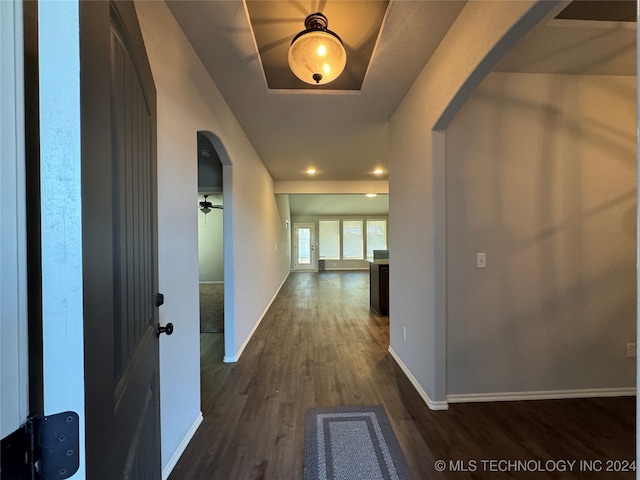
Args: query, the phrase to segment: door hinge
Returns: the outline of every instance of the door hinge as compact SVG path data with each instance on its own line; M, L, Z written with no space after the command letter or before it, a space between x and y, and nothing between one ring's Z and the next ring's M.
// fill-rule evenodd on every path
M2 464L0 468L0 480L61 480L69 478L79 469L79 418L77 413L69 411L52 415L31 417L21 427L1 441L1 452Z

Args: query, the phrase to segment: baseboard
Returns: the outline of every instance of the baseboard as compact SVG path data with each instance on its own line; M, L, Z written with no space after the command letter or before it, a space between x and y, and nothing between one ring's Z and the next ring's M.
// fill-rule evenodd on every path
M391 355L412 384L423 400L431 410L447 410L449 406L447 401L435 401L431 400L426 392L422 388L415 377L413 375L408 368L402 361L390 345L388 350Z
M325 271L368 271L368 267L333 267L329 268L325 268L324 272Z
M200 412L188 430L180 443L162 471L162 480L167 480L172 472L175 466L184 452L203 420L203 414Z
M241 355L258 327L271 306L281 289L290 274L287 274L284 279L281 283L269 302L263 311L247 336L245 340L234 356L223 356L223 363L234 363L238 361Z
M628 388L582 389L547 391L509 392L470 394L457 394L447 395L447 402L452 403L486 402L509 401L540 400L562 399L583 398L608 397L636 396L636 388L631 387Z
M296 273L320 273L334 271L368 271L368 267L357 268L351 267L334 267L330 268L325 268L324 270L314 269L297 269L299 270L294 269L289 272Z
M199 284L224 284L224 281L200 281Z

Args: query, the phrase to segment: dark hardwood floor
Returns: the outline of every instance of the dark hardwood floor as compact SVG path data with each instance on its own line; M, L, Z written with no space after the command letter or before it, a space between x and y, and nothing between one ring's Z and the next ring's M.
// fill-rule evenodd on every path
M369 312L368 272L291 273L237 364L223 364L223 334L202 334L201 341L203 423L172 473L170 480L212 479L231 480L270 479L302 479L303 463L304 412L306 408L316 406L380 404L384 406L415 480L430 479L633 479L633 471L619 472L625 465L622 461L635 461L635 398L622 398L454 404L446 411L430 411L388 353L388 319ZM441 473L435 469L436 460L445 460L447 469ZM526 463L505 463L519 459Z

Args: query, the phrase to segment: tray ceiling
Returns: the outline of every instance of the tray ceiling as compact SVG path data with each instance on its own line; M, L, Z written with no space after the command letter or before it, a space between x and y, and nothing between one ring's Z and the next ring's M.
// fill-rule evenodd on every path
M277 90L286 89L361 90L383 22L389 1L371 0L362 2L346 1L321 2L317 5L313 5L309 2L289 1L247 0L246 5L251 26L268 88ZM294 36L305 29L304 21L316 6L328 18L328 29L336 33L342 39L347 55L347 64L342 75L327 85L310 86L297 78L290 70L288 64L288 50Z

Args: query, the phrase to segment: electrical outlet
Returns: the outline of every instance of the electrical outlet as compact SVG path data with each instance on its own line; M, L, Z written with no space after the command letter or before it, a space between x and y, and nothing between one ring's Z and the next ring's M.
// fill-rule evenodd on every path
M477 253L477 268L485 268L486 266L486 253Z
M406 327L403 326L402 329L402 333L403 339L405 342L407 338L407 334Z
M626 356L630 358L636 357L637 355L637 344L635 343L627 343L626 348Z

